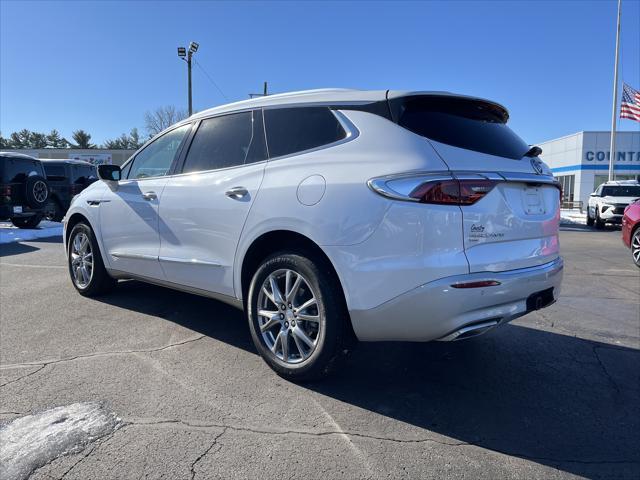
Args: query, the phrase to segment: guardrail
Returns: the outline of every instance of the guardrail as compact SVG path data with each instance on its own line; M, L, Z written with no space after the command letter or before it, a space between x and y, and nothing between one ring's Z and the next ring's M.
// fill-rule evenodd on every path
M579 210L582 214L583 210L583 201L567 201L563 200L561 203L561 208L566 209L568 209Z

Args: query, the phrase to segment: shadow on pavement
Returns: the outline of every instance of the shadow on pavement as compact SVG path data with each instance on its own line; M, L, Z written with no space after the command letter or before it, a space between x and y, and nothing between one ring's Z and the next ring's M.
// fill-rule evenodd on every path
M598 233L619 232L621 231L621 225L611 225L607 224L603 229L597 229L594 227L588 226L585 224L573 224L568 223L560 225L560 231L574 231L578 232L581 231L594 233Z
M35 251L40 249L38 247L30 244L45 243L55 243L62 244L62 237L58 235L56 236L41 238L25 241L25 243L21 242L0 243L0 257L11 256Z
M640 462L640 350L633 349L515 325L509 325L477 339L455 343L394 343L360 344L337 375L321 382L302 386L350 405L402 422L487 449L526 459L589 478L637 478ZM255 354L244 316L238 310L215 301L131 281L100 301L160 317Z
M12 256L35 251L40 249L37 247L16 242L6 243L0 244L0 257Z

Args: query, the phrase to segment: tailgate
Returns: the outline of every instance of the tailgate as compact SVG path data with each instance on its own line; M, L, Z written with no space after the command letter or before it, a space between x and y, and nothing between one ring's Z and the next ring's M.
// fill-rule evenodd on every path
M465 249L471 272L490 271L504 271L541 265L557 259L559 252L559 242L560 198L558 186L552 176L538 174L532 165L538 160L525 157L520 160L495 156L466 150L432 141L434 147L459 179L484 177L497 182L493 189L480 200L472 205L461 206L463 217L463 234Z

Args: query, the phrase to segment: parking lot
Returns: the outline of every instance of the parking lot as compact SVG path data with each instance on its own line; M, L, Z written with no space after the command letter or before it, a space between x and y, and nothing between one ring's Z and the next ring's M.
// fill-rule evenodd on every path
M115 292L99 299L86 299L77 294L69 281L60 236L0 245L0 387L1 423L52 407L97 400L122 421L115 432L40 467L30 479L147 478L307 478L311 479L426 478L639 478L640 470L640 275L615 228L597 232L578 225L562 227L561 244L566 263L562 296L554 306L522 318L483 337L465 342L420 344L360 344L340 374L322 383L295 385L276 376L255 352L242 313L218 302L132 281L121 282ZM415 312L428 319L429 312Z

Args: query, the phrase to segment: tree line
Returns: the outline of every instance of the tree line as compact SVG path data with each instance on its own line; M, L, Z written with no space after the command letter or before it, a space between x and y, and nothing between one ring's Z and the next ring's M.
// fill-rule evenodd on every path
M29 149L62 148L91 149L99 148L110 149L138 149L148 140L168 127L186 117L186 112L178 110L172 106L166 106L145 113L145 127L148 137L141 138L137 128L132 128L128 134L124 133L116 138L106 140L100 146L91 142L91 134L81 129L72 132L71 140L66 140L55 128L48 133L37 132L24 129L11 133L6 139L0 132L0 149Z

